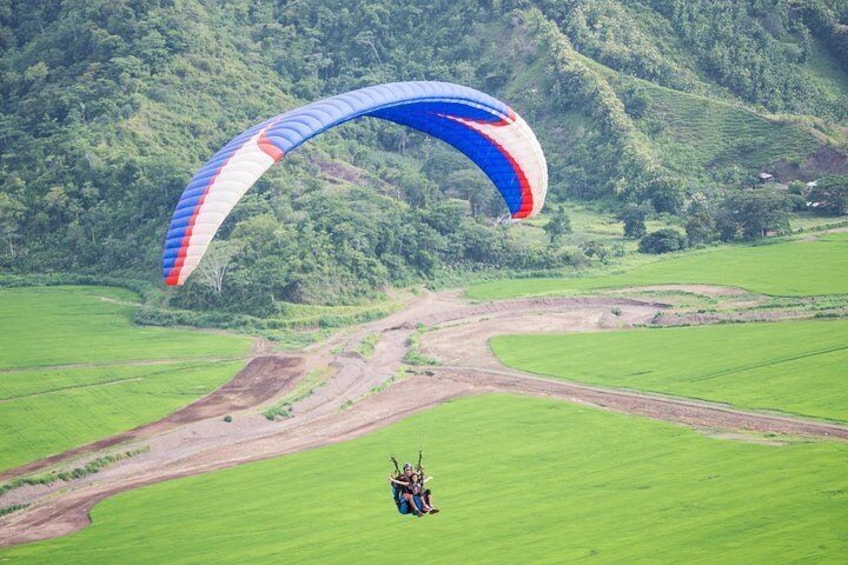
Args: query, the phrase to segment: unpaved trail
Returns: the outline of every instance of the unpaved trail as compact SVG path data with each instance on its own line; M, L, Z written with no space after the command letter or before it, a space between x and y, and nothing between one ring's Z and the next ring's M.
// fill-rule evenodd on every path
M502 392L549 397L678 423L730 436L745 431L848 439L848 426L844 426L734 410L722 405L575 384L542 378L506 368L490 353L488 339L502 333L596 331L649 323L667 304L618 296L551 298L470 303L454 292L426 293L409 302L402 310L382 319L350 329L295 356L269 354L264 346L254 350L252 359L230 383L169 417L125 433L4 473L3 480L40 470L69 469L100 456L118 451L143 450L139 455L116 462L97 473L66 483L16 488L0 496L0 508L20 503L32 506L0 518L0 548L64 535L87 526L92 505L116 493L165 480L201 473L356 438L453 398L476 394ZM288 397L306 375L318 370L333 371L326 383L292 401L290 419L270 421L260 414L260 409ZM392 382L403 368L410 338L422 324L429 331L417 334L421 355L439 360L440 365L423 368L416 375ZM356 351L363 338L380 334L372 353L366 358ZM691 292L734 293L699 286ZM232 423L224 422L223 415L231 415Z

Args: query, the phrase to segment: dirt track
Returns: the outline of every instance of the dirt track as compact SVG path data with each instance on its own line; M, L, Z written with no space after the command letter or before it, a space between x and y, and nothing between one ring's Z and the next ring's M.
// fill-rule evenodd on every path
M87 526L91 507L106 497L140 486L294 452L358 437L452 398L491 392L506 392L556 398L683 424L730 438L745 431L848 439L848 427L733 410L721 405L588 386L539 378L503 367L490 352L488 338L499 333L594 331L647 323L669 305L618 297L551 298L470 304L455 293L447 292L420 296L401 311L338 336L297 356L264 355L253 358L234 380L208 396L158 422L4 473L3 480L40 470L76 467L95 457L117 451L147 449L144 453L118 462L96 473L69 483L57 482L50 486L20 487L0 496L0 508L16 504L32 504L28 508L0 518L0 548L63 535ZM268 421L258 410L289 394L304 375L323 367L333 367L334 374L311 394L293 403L291 419ZM420 323L432 330L420 336L420 353L441 363L398 382L385 386L403 368L410 338ZM354 351L364 337L374 333L381 334L372 354L366 359ZM733 298L735 291L693 286L689 291ZM223 415L232 415L232 423L223 422Z

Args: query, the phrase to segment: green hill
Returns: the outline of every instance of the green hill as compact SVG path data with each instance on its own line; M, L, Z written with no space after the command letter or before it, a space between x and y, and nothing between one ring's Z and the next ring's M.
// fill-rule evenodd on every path
M780 1L767 7L759 2L602 1L589 3L488 1L448 2L305 0L293 3L97 0L80 4L40 1L0 6L0 267L11 273L54 271L158 280L158 259L170 213L184 185L199 165L232 136L262 119L322 97L381 82L430 79L464 83L503 98L528 120L543 144L550 167L552 201L598 200L613 209L626 202L651 204L656 211L683 215L692 193L721 194L751 183L762 170L774 172L779 182L814 179L829 173L848 173L848 45L844 31L848 10L839 0ZM504 210L488 181L449 149L399 127L375 121L346 126L315 139L262 179L218 234L236 250L224 298L196 282L173 296L174 305L261 315L275 314L283 302L348 303L371 297L390 286L481 270L551 269L575 262L574 252L552 252L542 244L494 221ZM362 241L358 249L339 241Z

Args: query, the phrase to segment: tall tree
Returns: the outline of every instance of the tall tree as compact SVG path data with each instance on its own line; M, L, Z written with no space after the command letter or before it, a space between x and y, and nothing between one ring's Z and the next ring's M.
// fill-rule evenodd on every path
M236 241L221 241L217 240L212 242L197 270L198 282L210 288L216 296L220 296L223 289L225 277L235 256L241 251L243 245Z
M823 215L844 215L848 209L848 175L830 175L817 180L814 187L810 191L807 198L810 207L816 214Z
M21 222L26 210L25 204L12 195L0 192L0 232L7 245L8 253L11 259L15 258L17 254L15 245L20 236L19 232L21 227Z
M572 227L570 219L561 205L554 208L552 217L544 227L544 229L549 239L549 245L552 247L557 247L561 245L562 240L565 235L572 233Z
M783 194L762 190L740 192L727 198L721 203L716 219L716 223L722 240L729 241L742 239L747 240L753 240L761 238L773 233L777 235L781 235L789 232L789 211L792 205Z
M640 206L629 204L618 214L618 219L624 223L624 237L630 239L639 239L643 237L647 231L645 223L646 215L644 208Z

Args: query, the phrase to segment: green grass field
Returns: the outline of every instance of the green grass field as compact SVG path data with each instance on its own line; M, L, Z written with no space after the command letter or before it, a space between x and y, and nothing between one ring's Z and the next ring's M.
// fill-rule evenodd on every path
M557 278L511 279L487 282L472 286L466 293L469 298L483 300L528 296L567 294L606 288L668 284L708 284L741 287L750 291L779 296L798 296L848 294L848 233L826 235L814 241L795 241L750 247L725 247L661 258L655 262L639 265L625 272L581 278Z
M133 326L130 319L135 296L128 291L105 287L29 287L0 289L0 370L76 364L95 364L136 361L242 356L249 346L249 338L165 328Z
M63 564L132 563L395 563L410 560L422 563L566 563L589 559L604 563L735 563L792 562L841 563L848 552L845 460L848 452L846 444L800 442L777 446L706 438L686 428L549 400L498 395L458 400L356 441L132 491L104 501L92 511L93 525L72 536L0 551L0 561L24 564L60 560ZM396 514L385 481L390 450L413 459L421 429L426 429L425 456L442 513L418 519Z
M107 368L52 371L21 371L9 374L0 373L0 470L8 469L157 420L192 402L230 379L245 363L239 362L176 363L142 366L115 366Z
M721 402L748 409L774 410L811 417L848 421L848 383L845 378L845 368L848 363L848 320L816 320L770 323L721 325L571 334L496 336L491 341L492 350L507 365L527 371L590 384L657 392Z
M135 327L130 322L133 294L119 289L95 287L40 287L0 289L0 470L4 470L102 438L163 417L209 392L233 376L244 363L242 358L250 346L250 338L175 329Z

